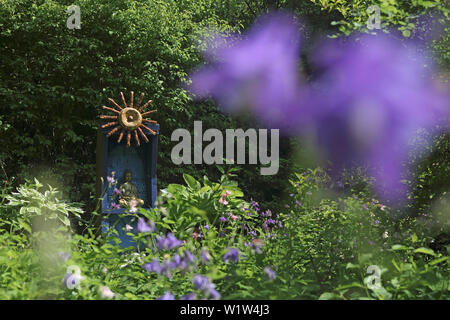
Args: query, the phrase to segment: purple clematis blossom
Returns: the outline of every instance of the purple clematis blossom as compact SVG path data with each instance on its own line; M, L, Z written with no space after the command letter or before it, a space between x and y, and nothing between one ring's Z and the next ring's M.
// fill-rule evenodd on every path
M212 283L208 277L200 275L195 275L192 281L196 289L201 291L206 295L215 300L220 299L221 295L219 293L215 288L215 284Z
M184 259L190 264L194 263L195 261L195 256L188 250L186 250L184 255Z
M202 248L200 256L201 257L201 261L204 263L208 263L210 261L211 257L211 256L208 250L204 248Z
M139 218L138 221L137 230L139 233L150 232L150 233L155 231L155 226L153 221L150 221L148 225L143 218Z
M158 261L160 260L155 258L151 263L144 264L143 267L143 268L149 272L154 272L158 274L159 274L162 272L162 268L160 262Z
M273 13L263 17L254 26L244 38L232 37L216 37L214 43L206 52L206 58L212 62L192 75L192 84L189 90L202 97L211 96L216 99L225 111L235 112L247 106L262 121L276 127L288 124L285 112L295 108L298 112L302 111L297 108L298 99L301 94L299 74L297 68L300 42L299 32L300 26L295 23L293 18L284 13ZM230 46L230 42L234 44Z
M210 288L209 293L209 297L214 300L219 300L221 297L220 293L214 288Z
M390 200L398 200L405 198L406 186L399 181L405 177L404 163L407 159L409 150L408 144L419 128L432 129L438 123L438 119L448 116L448 99L432 85L431 70L423 66L431 64L411 46L407 47L386 36L361 36L359 40L355 39L346 42L332 41L323 45L315 55L318 65L325 71L313 86L310 105L315 105L313 117L316 127L319 146L334 164L334 169L339 170L349 165L353 165L356 159L369 166L369 173L376 178L378 191L385 190L384 197Z
M224 255L223 260L225 262L238 262L239 258L239 250L235 248L228 248L228 252Z
M276 273L269 267L265 267L264 270L264 272L269 279L272 280L276 279Z
M167 237L158 237L157 242L158 240L157 246L159 250L167 250L174 249L182 245L183 242L180 240L176 239L176 237L171 233L169 233Z
M181 297L180 300L196 300L196 294L191 292Z
M164 295L156 299L159 300L175 300L175 296L168 291L164 293Z
M194 287L199 290L205 290L208 288L210 281L206 276L199 275L195 275L192 281L193 281Z

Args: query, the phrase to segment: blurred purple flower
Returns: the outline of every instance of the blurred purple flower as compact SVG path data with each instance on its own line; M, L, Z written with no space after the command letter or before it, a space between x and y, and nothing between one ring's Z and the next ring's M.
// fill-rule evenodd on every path
M210 280L208 277L200 275L195 275L192 281L196 289L201 291L206 295L213 299L220 299L220 295L215 288L215 286Z
M208 278L205 276L199 275L195 275L193 281L194 287L199 290L205 290L207 289L210 282Z
M159 300L175 300L175 296L168 291L164 293L164 295L156 299Z
M221 297L220 293L214 288L210 288L209 293L210 298L216 300L220 299Z
M155 230L155 226L153 222L154 221L149 221L150 225L146 223L144 219L143 218L139 218L138 221L137 230L139 233L150 232L154 232Z
M196 300L196 294L191 292L192 293L189 293L181 297L180 300Z
M286 110L290 110L296 105L300 91L299 86L300 81L297 66L299 54L299 27L290 16L280 13L274 13L263 17L256 23L246 36L241 38L235 37L216 37L205 56L211 61L210 65L201 69L192 75L192 84L190 90L194 93L202 97L210 95L219 101L221 105L226 111L235 112L240 109L247 106L266 123L279 127L285 122ZM231 46L226 42L233 42Z
M269 267L265 267L264 270L264 272L270 280L272 280L276 279L276 275L274 271Z
M344 43L332 41L323 45L316 54L318 64L325 71L315 84L309 105L314 105L314 119L318 136L318 143L327 156L333 160L335 172L353 163L356 158L369 166L370 174L376 177L378 191L386 190L385 197L393 200L405 197L406 186L399 182L405 173L403 165L408 156L408 142L416 133L419 128L432 129L438 118L448 115L448 110L444 111L448 103L442 93L432 86L430 71L425 68L430 62L413 50L412 46L406 47L399 42L385 36L379 35L375 37L362 36L360 40L352 39Z
M182 260L180 256L177 254L175 254L171 261L169 263L169 268L171 269L175 269L180 266Z
M203 263L206 263L210 261L211 257L207 249L203 248L202 248L200 256Z
M121 191L119 189L115 188L114 188L113 192L115 195L119 195L120 196L121 195Z
M228 252L224 255L223 260L225 262L238 262L239 258L239 250L235 248L228 248Z
M222 216L218 219L222 222L226 222L227 220L227 218L223 216Z
M154 272L160 274L161 274L162 269L160 264L159 259L155 258L151 263L144 264L143 267L143 268L149 272Z
M167 237L158 237L157 241L157 246L159 250L168 250L176 248L180 246L183 242L180 240L176 239L176 237L171 233L169 233Z
M191 264L195 262L195 256L188 250L186 250L185 253L184 258L187 262Z

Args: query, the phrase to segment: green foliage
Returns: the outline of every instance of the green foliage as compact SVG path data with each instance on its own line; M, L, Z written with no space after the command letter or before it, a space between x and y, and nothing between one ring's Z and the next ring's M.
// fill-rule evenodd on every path
M331 23L338 26L339 31L347 35L354 31L362 31L371 32L367 27L367 22L370 16L374 12L366 12L370 6L375 5L379 7L380 11L381 29L386 30L395 28L401 32L404 37L410 37L413 32L416 31L415 19L428 11L433 10L442 14L448 19L448 8L438 0L430 1L421 0L409 1L384 0L380 1L364 1L358 0L354 1L332 0L310 0L314 3L322 7L322 10L330 12L334 10L340 13L342 18Z
M18 207L20 210L11 210L19 215L15 217L8 217L7 221L17 221L26 231L31 232L29 224L34 217L41 217L44 222L50 220L59 220L65 227L70 227L70 222L69 215L71 214L79 218L84 211L78 207L60 200L57 196L60 194L58 190L48 185L48 190L42 192L38 191L44 186L35 178L34 184L27 183L18 187L16 192L14 192L10 195L6 195L5 198L9 201L6 206Z
M256 202L248 203L242 200L242 194L236 183L230 180L228 171L217 183L205 178L200 182L188 175L184 175L185 185L170 185L160 198L157 207L150 210L139 209L139 215L157 226L153 232L139 233L133 237L145 247L121 249L114 229L110 229L99 238L95 238L92 226L85 235L68 236L63 233L51 231L23 233L19 224L11 223L19 218L19 214L9 216L1 223L15 226L10 231L0 227L0 298L7 299L104 299L109 298L103 291L105 286L112 290L114 299L156 299L168 291L178 299L192 291L199 298L211 298L206 291L195 289L193 280L196 275L206 275L214 284L222 299L449 299L449 246L443 251L432 250L419 220L414 218L394 218L390 208L364 194L331 197L323 192L330 179L322 169L311 169L294 175L291 184L291 194L284 211L278 214L261 210ZM187 256L189 251L192 255L191 261L185 267L174 267L162 272L149 272L142 266L156 261L167 266L178 258ZM159 237L165 237L169 231L183 242L179 248L158 250L155 245ZM76 266L80 271L79 287L69 288L61 283L72 276L69 266ZM225 261L224 257L231 247L239 250L239 261ZM374 276L367 267L375 267L380 271L380 286L370 286ZM269 278L268 266L275 272L275 277ZM206 249L209 260L200 259ZM217 217L225 217L226 221L217 221Z

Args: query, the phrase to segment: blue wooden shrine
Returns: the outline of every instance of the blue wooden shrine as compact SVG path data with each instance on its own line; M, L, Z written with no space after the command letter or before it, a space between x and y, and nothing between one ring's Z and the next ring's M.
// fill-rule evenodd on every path
M138 210L134 213L129 206L120 205L119 201L127 202L122 199L123 195L117 191L124 185L126 172L131 172L131 183L137 191L137 198L143 201L143 205L139 205L137 209L141 208L148 209L154 207L157 194L157 175L156 171L157 155L157 139L159 132L159 124L152 120L142 118L153 111L142 113L143 109L152 101L147 102L143 107L133 106L133 92L128 106L122 94L123 108L110 99L117 108L102 107L118 115L108 116L99 116L103 119L118 120L102 125L99 130L97 141L97 191L103 199L101 205L101 227L102 233L106 233L111 227L116 230L121 241L120 245L123 248L137 245L127 233L137 233Z

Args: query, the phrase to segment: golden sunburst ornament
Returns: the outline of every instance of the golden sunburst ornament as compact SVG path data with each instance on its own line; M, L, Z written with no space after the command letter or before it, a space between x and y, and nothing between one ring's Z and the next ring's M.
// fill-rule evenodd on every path
M102 125L101 128L114 127L105 135L109 137L113 134L121 130L117 141L119 144L126 134L127 142L127 147L131 147L131 139L133 133L137 146L140 146L138 131L147 144L149 141L142 129L144 129L155 135L157 135L155 131L147 127L144 123L148 123L157 124L157 121L144 118L146 116L158 110L151 110L144 113L142 112L153 102L150 100L141 107L140 106L144 97L144 93L141 93L138 103L134 107L133 103L134 93L132 90L131 95L130 104L127 105L123 92L120 93L124 107L122 107L111 98L107 98L114 106L115 108L104 106L101 108L112 112L116 115L100 115L99 117L104 120L116 120Z

